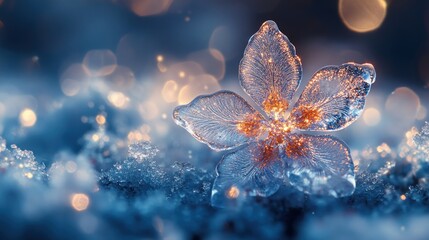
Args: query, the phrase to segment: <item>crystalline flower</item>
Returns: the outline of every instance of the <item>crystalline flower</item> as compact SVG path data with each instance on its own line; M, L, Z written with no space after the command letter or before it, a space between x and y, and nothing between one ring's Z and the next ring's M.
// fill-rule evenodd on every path
M276 192L287 176L290 183L298 189L310 194L319 194L340 197L351 195L355 188L354 168L349 149L343 142L331 136L309 134L304 132L321 131L333 131L345 128L358 118L362 112L365 104L365 99L375 78L375 70L371 64L348 63L338 66L326 66L315 73L290 111L291 101L301 81L302 69L300 58L296 55L295 48L273 21L266 21L255 35L250 39L239 68L239 80L243 89L263 112L259 112L238 95L229 91L220 91L210 95L200 96L187 105L179 106L174 110L173 116L177 124L183 127L197 139L215 150L236 150L224 156L217 167L217 177L212 188L212 206L224 206L228 199L237 199L241 194L253 196L269 196Z

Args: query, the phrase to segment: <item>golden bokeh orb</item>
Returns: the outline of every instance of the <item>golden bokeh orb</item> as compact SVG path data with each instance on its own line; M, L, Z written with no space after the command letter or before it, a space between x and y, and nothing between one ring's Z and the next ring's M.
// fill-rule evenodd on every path
M387 4L385 0L339 0L338 7L340 16L342 21L350 30L361 33L372 31L380 27L384 20L386 16L387 10Z

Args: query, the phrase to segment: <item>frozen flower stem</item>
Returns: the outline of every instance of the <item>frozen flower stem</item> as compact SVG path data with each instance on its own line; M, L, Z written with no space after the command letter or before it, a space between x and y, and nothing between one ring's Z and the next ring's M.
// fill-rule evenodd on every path
M355 187L354 168L349 149L346 144L332 136L308 134L313 131L326 132L339 130L348 126L358 118L364 109L365 99L376 76L374 67L370 64L347 63L339 66L327 66L317 71L310 80L296 103L290 103L299 86L302 76L302 65L294 47L273 21L266 21L250 39L239 68L239 80L243 89L263 112L258 111L237 94L229 91L220 91L210 95L200 96L187 105L179 106L174 110L173 116L177 124L184 128L197 139L217 151L235 149L223 157L217 167L217 177L213 185L211 200L212 205L222 207L249 196L269 196L275 193L286 178L296 188L306 193L342 197L353 194Z

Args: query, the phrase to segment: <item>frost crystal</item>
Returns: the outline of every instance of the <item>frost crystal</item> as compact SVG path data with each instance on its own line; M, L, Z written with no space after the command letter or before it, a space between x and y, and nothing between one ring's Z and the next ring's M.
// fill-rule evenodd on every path
M128 151L129 155L127 158L114 164L113 168L101 173L100 181L104 186L118 188L130 195L134 195L140 193L148 193L155 190L163 192L167 197L190 203L206 202L210 194L211 183L214 177L205 171L199 170L187 163L174 162L168 163L163 159L156 156L159 150L149 142L145 141L131 144Z
M212 205L221 207L228 204L228 199L236 199L244 195L265 197L274 194L279 188L285 177L289 177L289 183L304 193L344 197L353 194L355 188L354 167L347 145L334 137L309 135L304 131L331 131L343 129L348 126L360 116L364 108L366 97L376 76L374 67L370 64L347 63L339 66L324 67L315 73L295 104L290 104L303 76L300 59L296 54L295 48L273 21L266 21L250 39L239 66L239 77L242 88L266 114L261 114L237 94L229 91L220 91L210 95L200 96L187 105L179 106L174 110L173 116L177 124L184 128L197 139L215 150L223 150L236 149L233 153L227 154L217 166L217 175L212 192Z
M45 165L38 162L35 159L32 151L22 150L13 144L9 150L6 146L6 141L0 137L0 175L5 174L13 176L20 179L27 179L46 180Z
M128 150L128 157L131 158L135 159L136 161L140 163L146 159L150 159L156 156L156 155L159 151L158 149L149 142L147 141L141 141L143 142L139 142L129 145Z

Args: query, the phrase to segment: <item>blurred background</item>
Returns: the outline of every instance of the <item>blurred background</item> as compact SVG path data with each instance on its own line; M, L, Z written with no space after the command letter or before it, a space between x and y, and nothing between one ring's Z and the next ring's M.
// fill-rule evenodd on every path
M283 236L317 239L394 238L424 239L427 216L429 167L429 127L417 133L428 119L429 95L429 1L411 0L216 0L0 0L0 134L7 142L0 140L0 177L13 173L20 183L10 183L7 177L0 178L0 224L12 222L15 228L0 230L0 235L12 238L35 236L49 238L64 237L64 230L71 237L117 236L135 238L145 236L174 239L217 239L225 235L267 239ZM209 206L211 184L214 178L214 168L223 155L211 150L173 122L172 111L178 105L187 103L197 96L224 89L233 90L251 102L238 85L238 66L248 40L266 20L274 20L295 46L303 64L303 79L296 98L316 70L327 65L337 65L347 62L370 63L375 66L377 78L367 99L367 104L362 116L348 128L334 133L346 142L352 150L358 182L355 194L351 198L338 199L311 197L295 190L284 190L269 200L257 199L231 212L214 209ZM49 187L20 182L24 179L45 179ZM39 227L50 223L55 227L48 230ZM427 213L420 216L407 216L412 213ZM155 190L165 193L167 197L161 197ZM424 140L414 142L415 135ZM148 161L157 154L160 159ZM15 145L34 152L22 151ZM378 212L383 217L374 219Z

